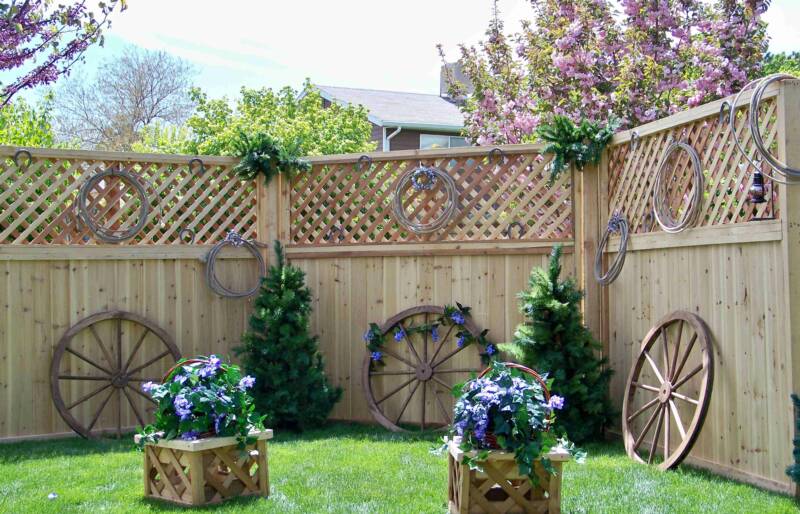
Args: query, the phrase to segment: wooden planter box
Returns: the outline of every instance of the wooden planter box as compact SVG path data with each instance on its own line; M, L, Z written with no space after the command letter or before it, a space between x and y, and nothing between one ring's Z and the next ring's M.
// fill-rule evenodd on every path
M448 446L448 507L451 514L493 513L502 514L532 513L547 514L560 514L560 496L562 463L570 459L570 455L564 450L554 450L547 455L558 474L552 476L546 472L537 460L535 470L540 482L534 487L528 477L520 475L513 454L500 451L491 451L486 461L481 462L482 471L471 470L469 466L463 463L465 453L459 449L458 441L449 441Z
M236 437L215 437L190 441L177 440L161 441L155 444L147 444L144 449L144 492L146 497L164 500L184 505L194 506L218 503L239 496L259 495L265 497L269 495L269 484L267 442L273 435L272 429L251 433L258 440L244 451L238 450Z

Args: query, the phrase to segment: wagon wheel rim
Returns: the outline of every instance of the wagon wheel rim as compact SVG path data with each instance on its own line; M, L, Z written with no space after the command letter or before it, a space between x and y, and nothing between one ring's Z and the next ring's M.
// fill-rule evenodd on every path
M477 374L483 368L478 358L474 366L451 368L443 366L462 352L475 345L475 343L459 347L455 342L458 329L456 325L440 327L439 342L434 343L428 331L421 335L416 332L412 338L406 329L420 324L411 324L411 319L417 317L426 324L431 323L444 314L444 309L439 306L424 305L405 310L388 319L380 328L384 337L398 327L403 327L405 334L402 343L387 341L380 351L387 357L405 365L403 370L388 370L372 366L371 352L367 351L362 364L362 383L369 409L375 420L387 429L397 432L409 432L399 425L407 420L415 409L419 416L419 429L446 428L452 423L452 413L446 406L454 384L464 380L454 378L462 377L466 379L470 373ZM384 409L384 402L399 395L403 395L399 415L388 416ZM433 394L432 408L442 415L445 424L429 422L426 406L428 394ZM385 376L395 376L404 377L398 384L381 391L379 385ZM477 338L481 331L471 319L467 317L462 327ZM402 344L409 354L403 355L390 344ZM412 400L420 403L412 408Z
M675 468L686 458L700 433L709 405L713 382L713 356L712 339L707 325L698 315L684 311L676 311L666 316L647 333L641 345L639 354L632 368L628 379L623 403L622 418L623 433L626 450L629 456L638 462L652 464L660 444L663 459L658 468L664 470ZM655 375L655 383L646 383L642 376L643 369L647 369ZM690 382L695 384L700 381L695 394L688 393ZM682 416L680 410L689 407L692 416ZM672 444L674 433L680 438L677 444ZM635 425L645 419L641 429ZM643 458L640 452L645 453L647 458Z
M69 427L84 438L94 438L92 431L114 396L117 396L116 429L117 435L121 435L123 405L127 404L139 424L144 425L144 415L134 400L140 397L155 405L154 401L140 390L141 383L148 381L159 381L158 376L147 376L149 368L158 365L166 358L177 361L180 357L180 352L169 335L162 329L145 318L130 312L114 310L95 314L81 320L68 329L61 338L55 350L51 364L51 391L54 404L59 414ZM96 384L90 391L67 404L61 389L64 382L91 382ZM123 354L123 335L122 324L125 320L144 327L143 332L132 341L133 348ZM89 331L92 348L99 352L99 358L69 346L74 337L85 330ZM97 397L101 399L99 408L94 411L88 423L84 423L73 414L73 409ZM148 341L154 338L163 346L154 358L147 359L143 364L135 364L137 356ZM77 374L62 372L61 365L67 353L92 370ZM117 322L111 340L106 340L97 333L96 325L105 321Z

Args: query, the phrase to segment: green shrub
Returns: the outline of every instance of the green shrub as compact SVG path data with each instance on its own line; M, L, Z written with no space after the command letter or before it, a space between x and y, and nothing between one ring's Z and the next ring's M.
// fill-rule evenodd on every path
M501 345L502 349L516 358L523 364L534 369L548 371L553 381L553 386L565 400L565 406L555 424L556 430L567 433L572 441L580 443L599 436L612 421L615 414L608 395L608 385L612 372L607 366L607 359L596 356L601 347L591 333L583 324L580 308L582 293L571 279L560 280L562 248L556 245L551 255L548 268L533 268L529 280L529 289L519 294L521 311L527 320L516 328L513 343Z
M309 317L311 310L311 291L305 284L305 274L301 269L286 263L280 243L276 241L275 248L277 263L271 267L264 279L249 322L249 330L244 334L241 346L234 351L241 356L243 368L256 379L252 390L258 412L266 415L270 426L302 430L322 424L341 395L341 388L331 386L324 372L323 359L318 350L317 338L309 334Z

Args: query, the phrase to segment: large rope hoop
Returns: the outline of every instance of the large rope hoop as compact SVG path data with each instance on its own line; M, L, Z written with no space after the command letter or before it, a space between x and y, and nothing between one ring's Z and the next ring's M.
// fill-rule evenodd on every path
M436 167L422 166L407 171L399 178L395 189L393 201L393 212L398 222L416 234L427 234L435 232L444 227L450 222L457 210L458 193L456 183L450 175ZM415 223L408 218L403 205L402 194L411 184L416 191L431 190L438 180L442 181L447 197L447 203L441 215L429 223Z
M143 229L147 221L150 206L148 197L144 187L138 178L128 171L114 168L109 168L90 177L80 188L77 208L80 219L92 232L98 239L110 243L119 243L130 239ZM118 177L134 188L140 200L138 219L136 224L126 229L117 230L99 225L89 212L88 205L92 200L88 194L99 184L110 177Z
M260 287L261 283L260 279L266 275L266 262L258 249L259 243L242 238L237 232L231 231L224 239L213 246L206 255L205 261L206 265L206 277L207 283L210 289L220 296L231 298L240 298L249 297L257 293ZM259 282L252 288L245 291L234 291L222 285L216 275L216 261L220 252L225 248L231 246L236 248L243 247L246 249L256 258L259 268Z
M703 198L704 180L700 159L693 147L684 142L673 142L666 149L658 168L654 186L653 209L656 220L664 231L670 233L678 233L695 224L700 211L700 206ZM673 153L680 150L685 151L690 156L693 174L693 186L689 204L680 219L676 220L669 211L666 182L667 165Z
M615 213L610 218L605 232L601 239L596 252L594 264L594 274L596 281L602 285L608 285L614 282L621 272L623 267L626 255L629 233L629 227L627 219L623 214ZM603 273L602 266L603 255L609 238L612 233L619 233L621 238L617 253L607 272Z

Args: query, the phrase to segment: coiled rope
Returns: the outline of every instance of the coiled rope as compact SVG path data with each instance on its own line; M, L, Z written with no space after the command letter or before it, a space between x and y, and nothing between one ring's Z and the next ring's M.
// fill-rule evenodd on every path
M737 148L747 161L754 169L759 170L770 179L782 184L797 184L796 179L800 179L800 169L789 166L772 155L765 146L759 125L759 107L764 94L768 86L775 82L785 80L800 80L790 74L777 73L751 81L746 85L742 89L735 97L732 104L723 103L721 107L721 113L728 104L728 122L733 139ZM753 93L750 101L747 127L753 140L754 147L761 160L754 159L746 152L740 140L740 136L736 128L736 110L744 93L753 88ZM766 162L771 169L772 173L762 170L761 161Z
M419 167L407 171L400 177L395 188L392 207L396 220L416 234L426 234L435 232L449 223L456 211L457 207L458 191L454 180L450 175L436 167ZM408 187L417 172L423 168L431 173L436 179L442 181L447 197L447 202L443 212L439 217L428 223L416 223L411 221L406 214L402 200L402 194Z
M241 235L234 231L230 231L223 240L214 245L206 255L205 259L206 269L206 277L207 283L210 289L220 296L231 298L240 298L252 296L259 290L261 282L261 278L266 275L266 262L257 248L267 246L252 240L246 240ZM234 291L222 285L216 275L216 261L220 252L227 246L238 248L243 247L249 251L257 260L259 268L259 279L257 284L251 289L244 291Z
M615 281L621 272L626 256L629 234L629 227L627 219L624 214L618 213L614 213L610 218L605 232L601 239L596 252L594 264L594 274L596 281L602 285L608 285ZM602 259L611 233L620 233L620 242L617 254L606 273L603 273Z
M670 233L678 233L693 225L697 219L704 192L704 179L700 159L693 147L684 142L673 142L666 149L658 168L654 184L653 211L657 222L664 231ZM683 150L689 154L692 166L693 180L692 195L687 208L678 221L671 216L667 198L666 175L667 165L672 154L679 150Z
M92 176L82 185L79 192L77 209L79 218L92 232L98 239L110 243L118 243L133 238L146 224L150 208L149 199L143 185L133 174L125 170L109 168ZM124 180L133 187L140 198L139 216L137 222L134 226L121 230L116 230L101 226L93 219L87 205L90 201L89 194L97 185L108 177L118 177Z

